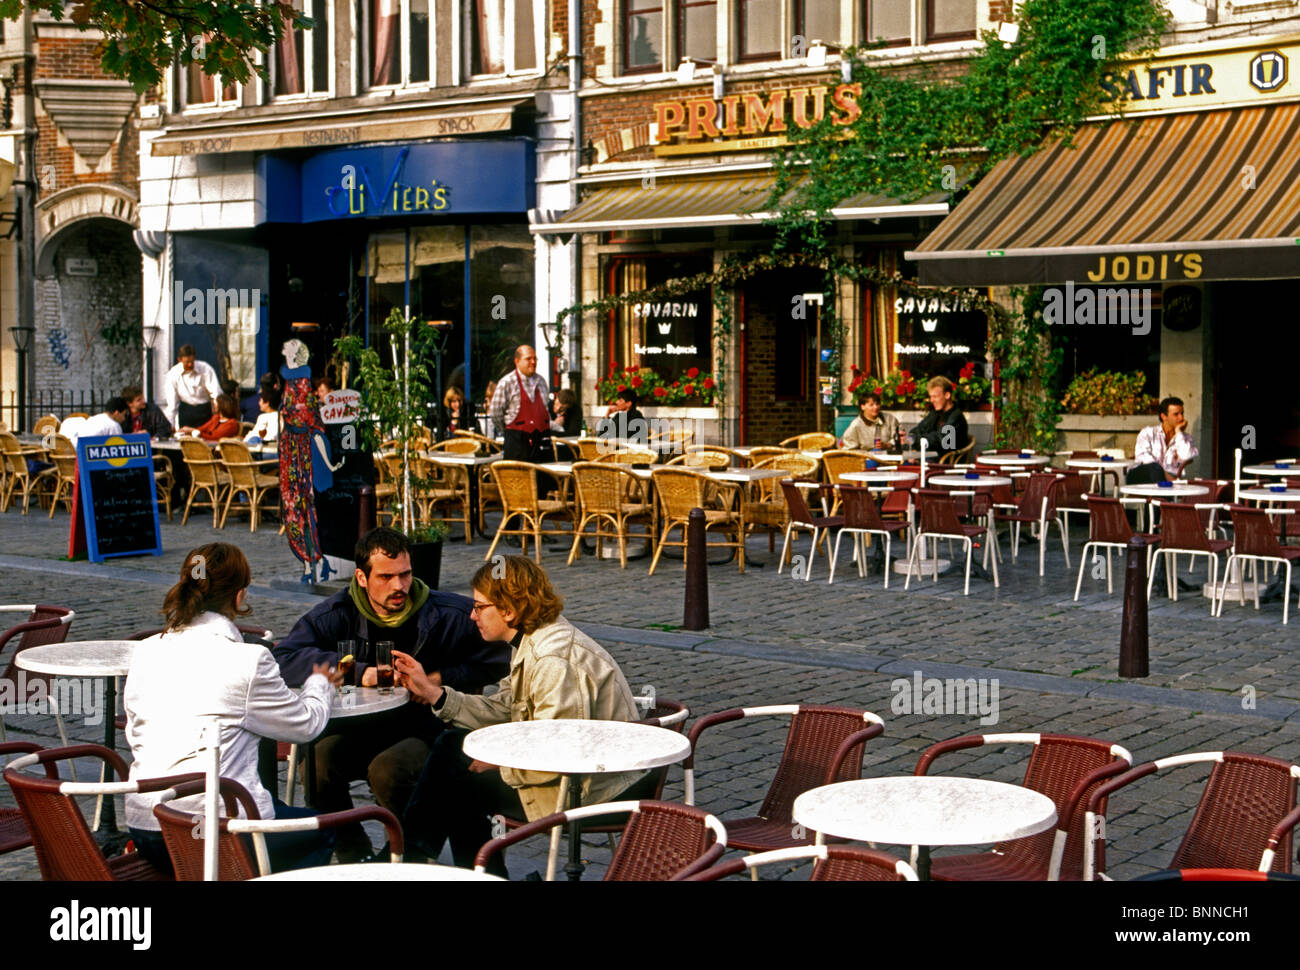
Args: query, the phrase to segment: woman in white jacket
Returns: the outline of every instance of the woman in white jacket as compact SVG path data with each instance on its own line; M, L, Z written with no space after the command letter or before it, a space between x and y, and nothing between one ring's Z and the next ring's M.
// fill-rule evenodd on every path
M131 779L150 778L204 770L199 754L204 730L216 718L220 725L220 774L239 782L250 793L262 818L293 818L314 815L310 810L286 806L263 787L257 774L257 745L261 737L302 743L317 737L328 721L333 689L329 664L316 665L299 695L286 686L269 651L264 646L244 643L233 619L249 610L244 604L251 576L247 560L236 546L215 542L192 550L182 564L180 581L167 593L162 611L168 620L166 632L141 642L134 653L122 700L128 719L126 734L132 749ZM273 870L328 864L334 833L312 831L268 836L267 843ZM170 873L171 865L153 809L159 794L129 795L126 801L127 824L138 850L156 867ZM202 813L202 795L174 802L176 808Z

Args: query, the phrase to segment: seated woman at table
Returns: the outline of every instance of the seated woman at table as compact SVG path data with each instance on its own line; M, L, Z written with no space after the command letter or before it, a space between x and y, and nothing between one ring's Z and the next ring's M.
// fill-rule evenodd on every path
M631 690L616 662L599 644L575 628L560 613L563 604L543 570L528 557L512 556L481 566L471 579L474 607L472 614L485 641L508 641L513 647L510 670L493 695L474 695L439 686L410 655L394 651L394 668L415 699L431 705L434 716L457 728L472 729L505 722L564 718L633 721L639 718ZM439 736L406 809L403 825L407 838L408 857L436 859L448 840L456 866L471 867L478 849L492 836L491 818L498 814L532 821L558 810L559 775L473 762L462 751L465 730L446 730ZM633 772L585 776L580 797L584 804L651 796L654 776ZM495 874L506 875L499 857L493 859Z
M217 399L217 413L197 428L186 426L180 427L178 434L184 435L197 433L204 440L215 442L227 437L237 437L240 426L238 418L238 403L232 395L222 394Z
M201 748L205 729L216 718L220 725L220 775L239 782L252 796L261 819L304 818L316 813L285 805L263 787L256 768L260 737L302 743L317 737L329 719L333 689L330 664L315 664L299 695L287 687L269 651L261 645L245 643L233 620L249 611L245 603L251 576L247 560L236 546L214 542L191 550L182 561L180 581L167 592L162 610L167 622L166 632L142 641L134 652L122 699L128 720L126 735L132 750L131 779L151 778L206 770ZM309 831L266 836L273 871L328 864L334 842L334 832ZM126 820L136 847L154 867L171 873L171 863L153 810L160 793L127 795ZM202 814L202 794L173 802L179 810Z
M895 445L899 434L899 422L893 415L883 412L879 396L874 393L868 393L860 400L860 416L854 419L846 430L842 440L843 448L850 449L868 450L881 448L888 449Z

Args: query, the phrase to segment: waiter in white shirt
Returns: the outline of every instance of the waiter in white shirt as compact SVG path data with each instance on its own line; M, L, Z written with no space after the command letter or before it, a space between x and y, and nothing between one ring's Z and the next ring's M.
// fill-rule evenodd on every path
M177 354L178 362L166 374L163 382L164 412L173 427L200 427L216 412L216 402L222 391L215 370L208 364L197 360L194 346L187 344L180 347Z
M1199 452L1191 436L1187 433L1188 423L1185 418L1182 399L1170 396L1162 400L1159 407L1160 423L1144 428L1138 435L1134 456L1137 463L1126 475L1127 484L1148 484L1178 478L1187 464L1198 456Z
M129 405L123 397L113 397L106 402L105 411L86 419L81 419L78 424L72 425L73 419L69 419L60 426L60 433L69 439L75 445L79 437L119 435L124 433L123 428L129 413Z

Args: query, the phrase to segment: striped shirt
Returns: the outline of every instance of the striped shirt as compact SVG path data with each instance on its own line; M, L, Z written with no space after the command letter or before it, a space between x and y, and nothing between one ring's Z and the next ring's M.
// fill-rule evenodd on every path
M549 404L549 392L546 380L536 373L531 376L525 377L516 370L499 379L489 410L490 417L497 431L502 433L517 417L521 406L520 389L520 379L529 398L535 398L540 388L544 404Z

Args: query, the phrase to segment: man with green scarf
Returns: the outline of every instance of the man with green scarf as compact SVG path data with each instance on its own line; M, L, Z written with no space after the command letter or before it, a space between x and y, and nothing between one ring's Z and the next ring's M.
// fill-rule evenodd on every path
M355 549L356 570L348 590L331 596L304 615L273 651L286 683L299 686L319 662L339 662L339 641L357 640L356 671L362 685L374 686L373 643L390 640L395 648L414 657L434 681L476 694L508 672L510 645L485 642L471 617L472 599L431 589L412 574L407 536L390 528L377 528L362 538ZM400 816L442 725L419 704L409 703L396 710L359 719L343 719L328 727L315 746L316 787L311 804L320 812L342 811L352 807L347 785L354 780L366 778L378 803ZM336 853L341 862L356 861L373 854L373 847L359 825L339 832Z

